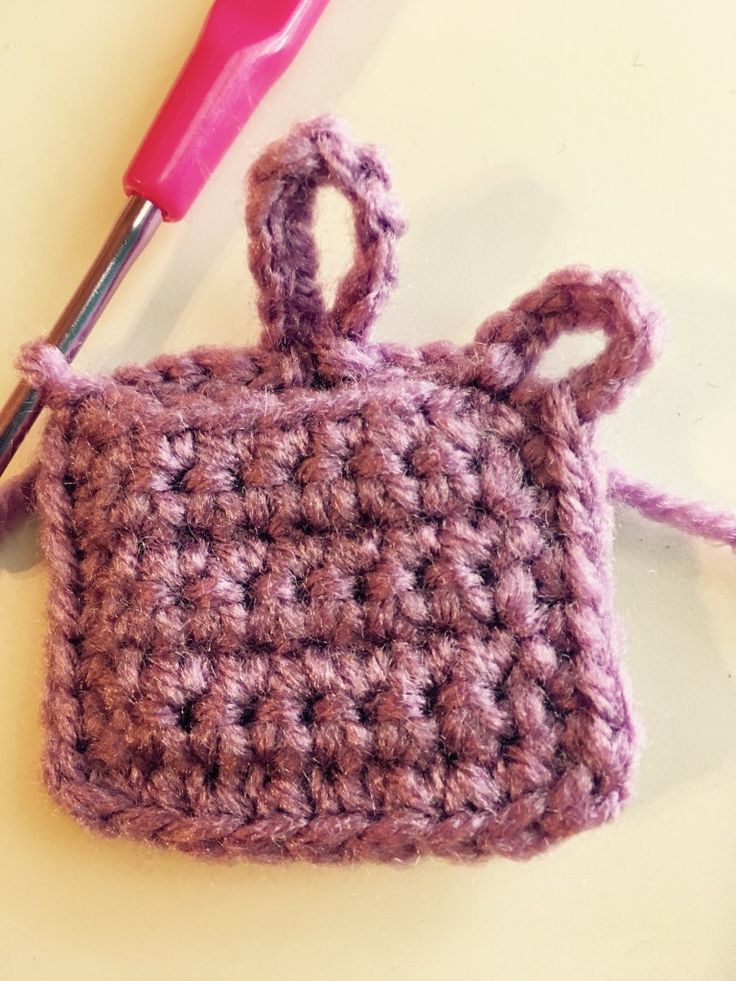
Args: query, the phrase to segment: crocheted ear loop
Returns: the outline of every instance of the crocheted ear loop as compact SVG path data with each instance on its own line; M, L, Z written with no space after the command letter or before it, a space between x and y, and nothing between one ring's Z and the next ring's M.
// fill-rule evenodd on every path
M295 127L285 139L270 146L250 170L246 221L250 236L249 263L260 290L259 310L264 326L264 341L270 346L282 349L294 343L306 344L324 333L354 341L363 339L383 307L397 279L395 244L405 227L397 200L392 196L389 172L375 147L356 145L341 124L331 117L322 117ZM355 262L340 284L331 310L327 310L318 280L318 252L312 230L316 191L330 185L345 195L354 208Z
M600 274L585 267L576 266L557 271L548 277L535 289L516 300L505 314L493 318L482 327L479 336L485 340L510 342L525 360L526 369L514 392L516 400L534 399L555 384L562 384L568 387L580 418L585 421L616 407L628 389L653 362L661 342L663 316L642 291L633 277L622 271L610 271ZM536 373L542 353L564 332L601 329L607 337L606 347L594 360L573 369L559 382L551 382Z

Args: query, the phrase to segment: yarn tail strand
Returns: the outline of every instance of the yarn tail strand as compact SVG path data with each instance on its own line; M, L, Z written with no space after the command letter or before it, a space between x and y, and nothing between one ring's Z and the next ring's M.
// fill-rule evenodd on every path
M4 482L0 487L0 540L20 523L22 519L35 510L35 486L39 468L37 462L19 475Z
M714 508L704 503L675 495L645 481L634 478L616 468L611 468L609 472L608 494L610 499L617 501L637 510L647 518L670 526L695 536L736 547L736 512Z

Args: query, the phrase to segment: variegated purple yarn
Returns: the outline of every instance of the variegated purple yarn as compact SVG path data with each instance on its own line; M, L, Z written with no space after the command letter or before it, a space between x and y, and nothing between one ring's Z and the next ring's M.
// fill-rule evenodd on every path
M329 861L402 859L420 854L470 859L496 853L522 857L614 816L628 796L637 743L612 610L608 479L594 446L596 417L614 406L652 359L657 317L628 275L566 268L486 322L464 348L442 343L417 348L367 342L367 333L396 279L395 242L403 227L384 165L374 149L357 147L333 120L304 124L266 152L251 171L248 211L251 265L261 292L262 344L250 350L203 349L93 379L74 375L56 350L37 343L24 351L22 368L54 410L45 435L36 493L51 576L44 773L50 790L84 825L205 855ZM317 282L318 256L311 229L315 191L328 183L343 191L355 209L356 259L328 311ZM565 330L603 328L609 341L601 356L557 383L534 372L540 354Z

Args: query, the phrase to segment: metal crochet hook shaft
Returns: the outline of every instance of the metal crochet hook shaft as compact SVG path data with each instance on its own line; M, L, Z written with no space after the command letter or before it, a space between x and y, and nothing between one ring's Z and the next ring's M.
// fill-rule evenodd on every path
M100 252L48 336L48 343L58 346L68 360L72 360L97 321L119 284L162 220L162 214L154 204L143 198L131 197ZM24 383L20 383L0 412L0 475L4 472L15 452L40 412L42 406L39 394Z
M130 200L99 255L49 335L48 342L57 345L71 360L93 327L123 277L161 220L177 221L183 217L256 106L296 56L329 0L214 0L197 41L125 173L122 184ZM40 395L21 383L0 412L0 476L6 468L41 409Z

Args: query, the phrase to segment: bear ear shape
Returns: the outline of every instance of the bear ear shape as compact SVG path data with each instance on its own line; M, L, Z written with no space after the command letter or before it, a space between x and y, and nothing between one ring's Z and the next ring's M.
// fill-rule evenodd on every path
M601 274L585 267L577 266L560 270L550 275L534 290L517 299L506 312L491 317L478 331L477 342L490 344L500 342L511 347L523 360L522 376L513 389L517 398L532 398L556 384L569 385L580 419L589 420L616 407L637 378L651 366L659 349L664 318L631 275L620 271L608 271ZM538 373L540 358L565 332L601 330L606 339L605 347L593 360L571 369L562 381L551 381Z
M249 255L250 267L260 291L259 310L264 326L264 342L269 346L283 349L293 343L307 343L319 333L322 342L331 335L359 342L365 336L387 300L397 280L396 241L405 228L399 205L391 193L391 180L385 164L375 147L356 145L341 124L331 117L322 117L295 127L285 139L269 147L253 166L249 174L246 219L250 238ZM355 262L339 285L333 307L327 311L318 279L318 252L312 229L316 192L322 186L331 186L344 194L354 209Z

